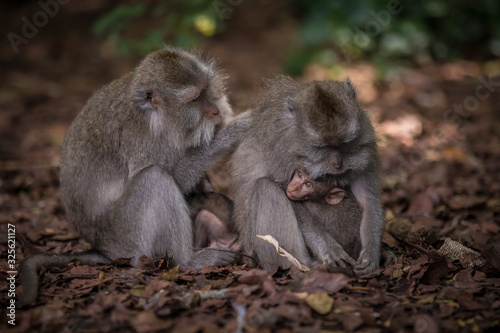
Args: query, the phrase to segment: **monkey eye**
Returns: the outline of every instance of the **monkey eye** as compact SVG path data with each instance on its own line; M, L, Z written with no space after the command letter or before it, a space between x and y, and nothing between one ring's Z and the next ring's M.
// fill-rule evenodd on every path
M328 147L328 145L324 143L317 143L313 145L314 147L318 149L322 149Z
M301 171L297 171L298 176L301 178L303 178L303 175Z
M305 185L307 188L312 189L313 186L312 185L310 182L306 182Z
M151 92L147 92L146 95L146 99L148 100L152 100L152 93Z
M199 93L193 97L191 101L195 101L200 97L200 93Z

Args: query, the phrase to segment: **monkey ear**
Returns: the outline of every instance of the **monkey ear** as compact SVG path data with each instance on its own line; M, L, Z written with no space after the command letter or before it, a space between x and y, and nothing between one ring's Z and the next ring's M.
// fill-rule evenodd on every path
M140 86L135 89L133 95L133 102L136 107L140 110L145 112L148 111L156 111L159 105L159 100L156 94L153 89L147 86Z
M349 90L349 91L353 98L356 98L356 90L351 81L348 77L345 83L347 86Z
M335 205L341 202L343 199L345 195L345 191L338 189L332 189L329 193L326 198L327 203L333 205Z

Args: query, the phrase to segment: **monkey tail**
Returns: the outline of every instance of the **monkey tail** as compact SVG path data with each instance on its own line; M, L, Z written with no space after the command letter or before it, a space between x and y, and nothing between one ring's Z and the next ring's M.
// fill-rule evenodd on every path
M110 263L111 260L97 251L93 250L81 253L73 254L36 254L25 259L20 265L20 269L19 274L23 288L23 290L19 298L19 307L33 303L37 300L38 294L39 282L38 273L42 266L45 267L63 267L73 260L78 259L82 265L87 265L94 266L100 263L105 264Z

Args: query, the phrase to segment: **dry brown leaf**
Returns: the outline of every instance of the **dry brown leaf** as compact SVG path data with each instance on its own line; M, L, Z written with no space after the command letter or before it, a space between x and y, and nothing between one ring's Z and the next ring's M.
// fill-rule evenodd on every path
M317 293L315 294L311 294L305 298L304 302L307 304L314 310L320 314L324 315L328 313L332 310L334 299L331 297L326 293Z
M174 322L170 321L166 321L159 318L153 313L144 311L145 312L139 312L137 315L130 319L130 323L136 331L140 333L145 332L162 331L166 331L173 326Z
M317 270L315 270L310 273L305 275L303 279L297 289L298 292L303 291L310 293L316 293L323 292L334 293L339 291L348 285L349 279L346 275L337 273L330 273L324 272Z
M162 276L162 279L169 281L177 281L179 277L179 265L177 265L177 266L164 273Z
M147 297L146 287L143 285L137 285L131 288L133 289L130 290L130 294L137 297Z
M274 295L276 291L275 283L271 276L268 272L261 270L257 269L253 269L243 274L238 278L238 282L245 284L252 285L259 285L262 289L267 295Z

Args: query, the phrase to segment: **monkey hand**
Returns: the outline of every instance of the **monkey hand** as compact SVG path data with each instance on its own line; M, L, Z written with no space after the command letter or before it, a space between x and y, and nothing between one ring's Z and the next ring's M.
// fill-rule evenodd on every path
M348 265L355 266L356 262L350 255L346 253L344 249L338 243L331 247L329 253L325 255L321 258L326 266L329 268L334 267L340 267L344 268L349 266Z
M173 176L181 192L185 195L191 193L203 176L210 165L224 154L235 148L243 137L250 125L250 120L246 118L236 120L218 132L208 148L202 147L193 148L185 157L178 161L174 167Z
M379 251L375 252L367 249L363 249L354 267L354 273L357 275L363 275L370 274L377 270L379 267L380 254L378 253Z
M231 245L230 249L235 252L241 252L242 250L242 244L239 242L234 242L233 245Z
M232 122L227 126L218 132L215 138L213 143L213 147L215 151L225 151L235 147L239 143L246 133L252 121L248 118L243 118L241 119L237 119Z
M194 270L201 269L206 266L225 266L230 265L238 261L240 255L230 250L226 247L216 246L212 246L210 247L204 248L194 254L194 256L188 264L187 266Z
M237 235L235 235L231 237L225 237L220 239L214 240L211 241L209 245L211 247L218 247L233 251L234 252L241 252L242 248L242 244L241 243L237 241Z

